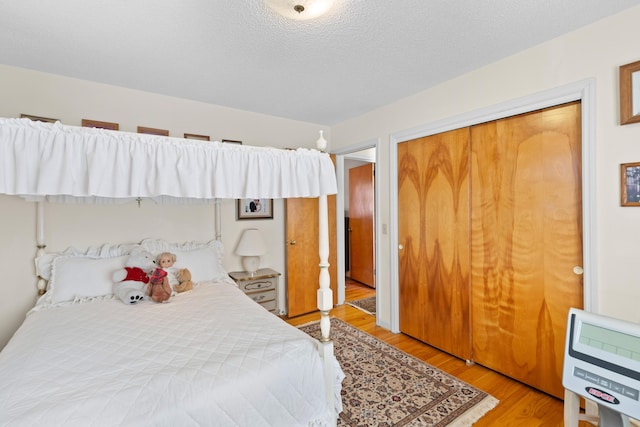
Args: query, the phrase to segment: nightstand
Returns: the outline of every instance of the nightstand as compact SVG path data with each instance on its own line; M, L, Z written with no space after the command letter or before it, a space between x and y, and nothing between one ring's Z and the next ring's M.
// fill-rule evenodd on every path
M275 314L277 313L278 283L280 273L274 270L267 268L257 270L253 276L245 271L240 271L230 272L229 276L235 281L239 288L255 301L260 304L268 310Z

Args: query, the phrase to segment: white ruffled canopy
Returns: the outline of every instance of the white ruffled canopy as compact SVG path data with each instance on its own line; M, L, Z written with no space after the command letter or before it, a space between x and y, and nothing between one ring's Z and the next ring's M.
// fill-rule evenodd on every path
M262 198L316 197L337 192L335 169L328 154L308 149L287 150L203 141L62 125L58 122L54 123L35 122L28 119L0 119L0 194L17 195L34 199L55 197L59 200L96 201L114 199L127 200L141 198L151 198L159 202L179 199Z

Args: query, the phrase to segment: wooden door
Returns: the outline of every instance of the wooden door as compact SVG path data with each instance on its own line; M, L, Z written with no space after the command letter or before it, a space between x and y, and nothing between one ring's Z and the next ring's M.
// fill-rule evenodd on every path
M580 103L566 105L475 126L471 130L472 151L471 172L472 205L471 209L472 319L473 359L479 363L560 398L564 392L561 383L566 321L569 307L583 307L582 277L574 272L574 267L582 267L582 231Z
M285 200L286 220L286 256L287 270L286 274L287 292L287 306L288 316L292 317L311 312L317 311L317 291L319 287L319 266L320 260L318 250L319 241L318 218L318 198L291 198ZM337 246L336 223L336 197L333 195L328 197L329 243L329 260L330 286L333 291L334 305L337 301Z
M374 213L375 208L374 193L374 163L370 163L349 169L349 208L350 252L350 278L371 287L375 288Z
M398 195L399 285L399 311L400 331L464 359L471 359L469 259L469 129L462 129L405 142L398 145Z

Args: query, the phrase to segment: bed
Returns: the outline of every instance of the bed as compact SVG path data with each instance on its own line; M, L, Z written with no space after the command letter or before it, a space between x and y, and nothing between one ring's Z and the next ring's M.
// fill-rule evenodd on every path
M37 212L37 286L42 295L0 355L0 425L88 425L245 426L334 425L341 409L340 386L343 374L333 354L328 315L333 304L328 275L328 234L325 196L336 192L334 168L328 156L315 150L283 150L186 140L34 122L24 119L0 119L0 193L17 195L35 203ZM320 230L318 307L321 313L322 339L317 342L264 309L242 293L229 278L222 264L221 221L216 203L216 239L208 242L168 242L153 238L141 242L107 243L93 247L53 253L46 252L44 210L48 200L75 203L121 203L150 198L159 203L209 203L220 198L251 198L318 197L320 208ZM113 296L111 272L123 267L128 254L141 247L155 254L167 250L178 253L178 259L193 272L194 290L172 297L169 303L159 304L146 300L130 306ZM75 165L62 175L63 165ZM118 175L117 183L104 179ZM167 168L171 163L182 167Z

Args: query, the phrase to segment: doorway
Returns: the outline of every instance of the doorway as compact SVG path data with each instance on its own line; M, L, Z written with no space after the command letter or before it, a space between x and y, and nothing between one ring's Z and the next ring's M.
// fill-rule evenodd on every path
M350 172L357 169L364 170L368 168L374 170L377 159L377 141L371 141L342 149L335 153L338 184L337 213L338 243L338 304L347 303L353 300L376 297L378 240L377 236L378 222L379 200L375 174L371 178L372 189L371 194L364 197L353 197L350 192ZM354 210L351 205L356 200L359 207L370 202L366 200L371 199L372 218L370 220L370 230L364 234L370 236L365 244L359 242L362 236L361 230L354 230L355 218L351 217L352 213L361 216L362 212L358 209ZM362 248L367 255L364 264L361 258L357 259L355 266L359 271L354 271L353 257L354 251L362 253ZM380 302L375 300L376 307Z

